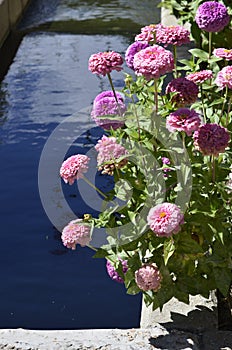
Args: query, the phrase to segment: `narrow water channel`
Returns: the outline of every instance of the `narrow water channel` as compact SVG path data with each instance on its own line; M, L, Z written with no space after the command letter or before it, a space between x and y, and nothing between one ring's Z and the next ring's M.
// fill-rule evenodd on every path
M87 64L89 56L93 53L106 50L114 50L124 54L125 50L141 26L159 21L159 12L154 1L119 1L33 0L17 30L24 35L14 60L0 86L0 152L1 168L0 177L1 215L0 276L1 280L0 317L0 328L59 329L104 328L130 328L139 326L141 295L131 296L127 295L123 286L112 281L106 273L104 259L92 259L93 252L87 248L79 248L73 252L63 247L60 238L60 233L49 219L42 205L38 187L38 170L41 153L48 139L60 123L73 116L75 120L73 128L79 136L81 128L88 130L88 135L84 134L71 146L67 153L82 153L84 148L90 148L102 133L101 129L92 124L88 116L84 119L80 111L90 106L95 96L101 91L110 88L107 81L92 75L88 70ZM77 187L64 187L66 200L78 216L92 209L81 201ZM122 84L123 74L117 74L113 77L118 89ZM59 147L51 151L50 158L52 163L59 151ZM110 185L107 180L101 182L102 187ZM53 198L48 194L47 200L52 202Z

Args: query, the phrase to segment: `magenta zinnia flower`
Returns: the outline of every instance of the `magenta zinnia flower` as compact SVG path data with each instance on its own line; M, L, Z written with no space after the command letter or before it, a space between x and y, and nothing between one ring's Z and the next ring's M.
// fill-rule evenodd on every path
M148 43L156 41L155 40L155 36L157 25L153 24L151 24L147 26L141 28L141 33L137 35L136 34L135 41L144 41Z
M218 48L217 48L213 50L213 55L217 56L215 57L223 58L228 61L231 60L232 60L232 49Z
M106 174L113 175L116 168L119 169L126 165L128 161L127 158L121 158L124 156L128 153L127 151L122 145L118 144L115 137L108 137L104 135L103 136L98 142L95 148L98 152L97 160L98 170L102 171L103 174Z
M230 89L232 89L232 66L227 66L223 68L219 71L215 80L215 84L219 87L223 89L223 88L228 87Z
M222 30L223 30L223 28L229 24L230 18L226 7L222 3L214 1L207 1L200 5L197 10L195 20L200 29L204 30L208 32L218 32Z
M165 167L165 165L169 165L171 164L170 159L166 157L162 157L161 159L163 164L163 168L162 169L164 173L164 177L167 178L168 176L168 172L172 170L168 167Z
M156 42L159 44L163 44L166 46L170 44L171 45L182 46L180 45L186 44L190 42L190 32L186 29L183 27L178 25L174 26L167 26L159 25L157 26L156 35Z
M154 79L158 79L162 75L172 71L174 68L174 60L173 56L171 52L158 45L154 45L146 48L142 50L135 54L133 63L135 72L138 76L144 76L148 80Z
M102 92L96 96L93 102L93 106L102 99L106 97L111 97L111 98L115 97L113 91L111 90L107 90ZM120 93L116 91L115 92L116 96L118 101L122 101L123 102L124 100L123 95Z
M136 41L127 48L125 55L125 60L127 64L128 67L134 70L134 64L133 66L134 56L135 54L143 49L147 48L149 45L148 43L144 41Z
M199 127L201 123L201 120L198 113L193 110L186 108L181 108L176 111L172 112L167 118L166 121L166 125L167 129L171 132L176 131L183 131L189 136L191 135L193 131L196 131Z
M107 272L111 279L119 283L124 283L124 282L123 278L119 275L115 268L110 262L111 261L107 260L106 265ZM122 269L124 274L127 272L128 268L127 260L122 260L120 257L119 259L122 265Z
M126 110L126 106L122 100L118 100L118 102L117 103L114 97L105 97L103 98L102 98L96 102L94 102L93 108L91 114L92 118L96 123L99 126L105 129L106 130L110 130L112 127L115 131L118 128L122 127L124 125L124 121L122 120L123 116L123 114ZM115 119L103 119L97 117L102 116L104 116L105 115L110 115L115 116ZM119 117L117 120L117 116L121 117L121 121Z
M230 138L229 131L225 128L216 124L207 123L200 126L198 130L193 134L195 148L196 147L203 155L213 155L218 158L219 153L224 153L225 149L228 145Z
M186 80L187 79L195 83L196 84L200 84L209 79L212 79L213 75L213 72L210 70L202 70L202 71L191 73L186 76Z
M152 208L150 210L148 214L147 221L152 231L158 236L164 236L168 237L179 232L181 228L180 229L180 225L185 221L183 221L184 217L180 210L178 206L174 204L165 202L166 203L159 204Z
M122 66L123 62L122 56L118 53L113 51L108 51L110 52L101 52L91 55L89 59L89 69L92 73L105 76L107 74L113 71L114 70L118 71L122 70Z
M197 100L199 89L198 91L198 86L193 82L185 78L180 77L182 78L176 78L169 82L166 88L166 94L171 93L175 93L175 95L173 95L171 99L172 103L174 103L176 107L183 107L189 105L193 103Z
M91 239L90 235L91 235L91 226L85 223L80 219L75 219L77 220L73 220L66 226L65 226L62 232L61 238L63 243L67 248L70 248L75 251L77 243L83 247L89 244L89 243Z
M88 165L90 158L85 155L81 154L77 154L70 157L63 162L61 167L60 170L60 175L64 181L66 183L70 183L68 184L72 185L76 179L82 178L84 173L88 170Z
M152 290L156 292L160 289L161 285L162 277L157 267L152 264L145 264L135 272L135 280L139 288L144 291Z

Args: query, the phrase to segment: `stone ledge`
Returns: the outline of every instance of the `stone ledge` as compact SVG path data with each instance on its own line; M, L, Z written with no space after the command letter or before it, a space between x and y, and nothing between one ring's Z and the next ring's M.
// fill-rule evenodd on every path
M17 23L18 21L21 17L26 7L29 3L30 0L0 0L0 48L4 42L11 31Z

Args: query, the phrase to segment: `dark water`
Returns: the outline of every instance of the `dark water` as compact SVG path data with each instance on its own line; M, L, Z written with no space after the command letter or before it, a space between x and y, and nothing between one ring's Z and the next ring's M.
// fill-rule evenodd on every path
M50 1L47 7L45 1L35 1L21 25L24 29L41 26L40 30L25 35L12 64L0 87L0 158L1 162L0 183L1 216L0 275L1 282L0 315L0 328L62 329L83 328L130 328L139 326L141 296L128 296L123 286L112 281L106 273L104 259L92 259L93 253L89 248L78 248L74 252L63 247L57 226L66 224L68 216L65 210L66 202L75 214L80 216L87 212L95 213L98 208L93 192L89 193L82 183L82 195L76 185L62 186L58 174L60 163L65 155L90 151L103 132L90 121L89 112L93 99L101 91L109 88L106 78L98 78L90 73L87 66L89 56L93 53L105 50L113 50L123 53L130 43L133 32L122 35L105 33L104 35L79 35L71 33L63 27L62 31L67 33L48 32L42 29L44 23L85 19L91 19L104 14L104 18L133 17L133 21L137 21L135 10L137 1ZM117 89L122 85L123 73L116 73L112 75ZM113 185L108 178L101 178L99 184L103 189ZM40 159L44 153L46 157L46 166ZM156 11L154 4L150 0L149 5ZM141 14L138 7L137 13L138 19ZM120 10L115 14L115 6ZM83 200L83 190L87 197Z

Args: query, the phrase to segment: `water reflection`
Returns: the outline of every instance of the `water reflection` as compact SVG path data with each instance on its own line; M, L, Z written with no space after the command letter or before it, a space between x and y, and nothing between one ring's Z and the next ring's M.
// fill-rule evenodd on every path
M159 1L143 0L145 1L135 0L100 1L56 0L50 1L49 3L45 0L34 0L29 8L23 21L20 26L21 30L31 29L33 28L67 32L80 33L108 33L113 32L117 33L124 32L131 33L139 30L140 26L152 23L156 23L160 21L159 17L159 12L156 7Z

